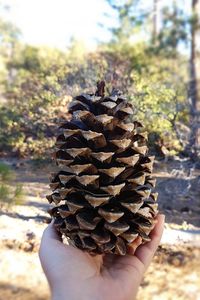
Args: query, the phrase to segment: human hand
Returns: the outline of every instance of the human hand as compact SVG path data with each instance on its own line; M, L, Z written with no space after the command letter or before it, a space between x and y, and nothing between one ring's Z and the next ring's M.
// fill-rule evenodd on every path
M132 250L129 255L121 256L113 255L109 254L92 256L89 254L70 245L63 244L59 235L56 231L52 223L45 229L42 239L39 254L42 266L48 280L52 294L52 300L131 300L135 299L137 292L143 276L150 263L159 244L162 234L164 226L164 215L157 216L157 223L150 235L152 241L139 246L136 251ZM139 239L139 244L142 243Z

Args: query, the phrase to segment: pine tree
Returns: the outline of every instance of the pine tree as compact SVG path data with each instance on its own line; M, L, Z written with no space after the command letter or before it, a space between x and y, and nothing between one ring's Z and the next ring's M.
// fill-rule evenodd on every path
M190 32L191 36L190 53L190 74L189 93L190 105L191 127L191 132L189 144L188 148L190 153L195 157L199 155L200 149L200 97L198 87L198 81L200 78L200 72L198 66L197 68L198 63L198 59L197 38L200 31L200 23L199 16L200 4L199 0L192 0L192 9L191 28Z
M172 7L167 6L163 7L162 12L162 22L161 26L162 28L158 36L158 50L171 57L176 57L178 52L178 48L181 42L185 42L186 44L187 38L187 32L186 28L187 24L187 18L183 10L179 7L175 1L174 0Z
M134 33L143 23L144 18L144 14L140 10L141 7L139 6L140 2L139 0L129 0L119 1L119 4L115 3L118 1L108 0L107 1L108 3L115 12L117 13L119 26L110 29L112 33L113 39L114 42L118 42L123 43L129 42Z
M156 45L158 33L158 4L159 0L154 0L153 3L153 19L152 26L153 24L152 29L152 41L154 46Z

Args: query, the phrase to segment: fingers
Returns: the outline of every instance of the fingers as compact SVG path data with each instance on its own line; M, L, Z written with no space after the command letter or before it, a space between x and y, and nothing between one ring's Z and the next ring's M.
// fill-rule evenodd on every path
M110 271L113 276L117 277L121 280L125 279L125 280L131 284L133 283L133 279L135 284L139 284L142 278L144 273L149 265L152 259L159 244L162 234L164 226L164 216L160 214L157 218L157 223L150 236L152 240L148 243L139 246L135 252L136 245L130 250L128 255L116 257L112 262L112 266L110 267ZM140 239L137 240L137 246L141 243Z
M138 236L128 247L128 254L130 255L134 255L135 252L138 247L138 246L142 244L142 238Z
M58 232L55 228L53 224L53 219L52 221L47 227L44 231L43 234L42 239L42 243L43 241L48 242L50 238L52 240L62 241L61 235Z
M144 264L145 270L146 270L149 265L151 261L160 242L164 228L164 224L165 216L163 215L159 215L157 218L157 223L150 235L151 239L151 241L143 245L139 246L135 252L135 256Z

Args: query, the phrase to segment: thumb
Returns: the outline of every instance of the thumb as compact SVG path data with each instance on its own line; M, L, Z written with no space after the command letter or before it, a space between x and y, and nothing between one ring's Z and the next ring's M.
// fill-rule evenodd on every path
M53 223L54 222L52 219L52 221L47 227L44 231L42 237L40 245L39 253L39 257L41 262L44 260L46 255L51 252L51 248L54 248L55 244L59 244L63 245L61 236L57 231Z
M49 241L50 240L56 240L61 242L62 240L61 234L57 231L54 225L54 220L51 221L51 222L44 231L43 234L41 243L45 242L45 243Z

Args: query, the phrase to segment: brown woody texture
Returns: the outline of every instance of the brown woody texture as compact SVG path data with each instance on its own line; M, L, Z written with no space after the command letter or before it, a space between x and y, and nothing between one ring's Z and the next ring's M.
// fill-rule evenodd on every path
M143 243L150 240L149 234L155 225L155 220L158 210L156 200L158 194L151 191L155 184L155 179L151 176L154 157L147 154L147 133L142 130L142 123L133 120L133 108L119 90L114 89L110 95L105 95L105 83L102 81L97 84L97 90L95 94L83 94L76 97L69 106L69 112L72 116L70 121L63 121L60 125L60 133L57 138L56 149L53 156L60 171L50 175L52 194L47 196L48 201L53 204L50 213L54 220L54 225L59 232L69 238L74 246L92 253L112 253L125 256L131 244L141 236Z

